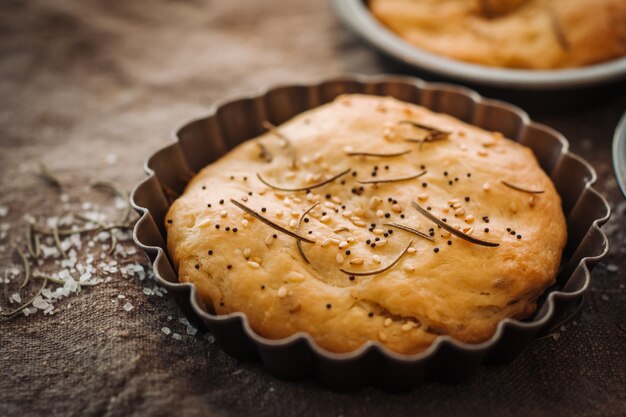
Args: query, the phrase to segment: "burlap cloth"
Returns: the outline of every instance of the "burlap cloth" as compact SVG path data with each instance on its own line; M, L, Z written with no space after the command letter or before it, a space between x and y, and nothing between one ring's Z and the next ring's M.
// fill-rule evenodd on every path
M599 186L617 210L608 226L612 247L610 257L596 268L582 315L547 339L536 341L512 365L481 368L473 381L459 385L428 383L408 394L390 394L371 387L352 394L331 393L312 382L284 382L269 375L259 363L242 363L224 354L208 337L188 335L173 300L142 294L143 282L119 277L75 296L52 317L39 314L0 322L0 416L44 415L90 415L331 416L457 415L530 416L626 416L626 297L624 288L626 207L616 187L610 163L610 140L619 116L626 108L626 90L612 87L602 99L581 102L578 109L531 112L533 117L562 131L571 141L573 150L585 156L599 170ZM346 72L382 73L400 71L394 64L383 60L338 24L326 1L218 1L2 0L0 8L0 203L10 206L10 214L0 220L17 229L23 213L45 214L55 210L51 194L32 173L35 162L41 159L77 193L90 178L115 179L130 189L143 176L142 163L147 155L168 141L168 133L183 121L202 115L215 100L272 84L309 80L323 74ZM115 299L122 293L135 308L127 313ZM160 331L165 325L183 336L178 340Z

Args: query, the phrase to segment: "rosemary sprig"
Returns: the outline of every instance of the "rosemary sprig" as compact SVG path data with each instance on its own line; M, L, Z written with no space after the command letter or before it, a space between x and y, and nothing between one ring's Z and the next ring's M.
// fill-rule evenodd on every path
M29 281L30 275L30 264L25 253L24 252L19 246L16 246L15 248L19 255L22 261L24 270L24 278L22 284L17 288L21 289L25 287Z
M27 248L29 255L35 259L39 257L40 253L40 238L39 234L33 232L33 227L32 223L28 222L27 227L26 236Z
M45 279L49 281L50 282L60 285L64 285L66 282L66 280L47 275L33 275L33 278L38 279ZM93 286L98 285L98 283L93 281L94 280L91 280L87 281L74 281L80 286Z
M119 184L113 181L107 180L98 181L92 182L90 186L93 188L103 188L111 190L115 194L123 200L125 204L120 220L122 223L126 223L130 214L130 208L131 210L129 199L130 198L128 192Z
M417 142L421 143L434 141L446 139L450 134L450 132L440 130L436 128L408 120L403 120L397 123L402 124L409 124L419 129L424 130L428 132L428 136L422 139L412 138L406 138L405 140L409 142Z
M273 155L272 155L264 144L260 142L256 142L256 143L259 148L259 156L267 163L271 163L273 159Z
M51 185L55 187L60 190L62 189L62 184L58 178L51 172L43 162L39 162L39 170L38 175Z
M340 268L340 271L347 275L362 276L367 276L379 274L385 272L390 269L398 263L407 252L410 247L412 243L412 239L400 254L399 254L397 258L393 260L390 264L379 269L368 271L361 272L359 271L350 271Z
M0 313L1 314L6 317L11 317L23 310L32 304L37 297L40 296L43 290L46 286L48 281L46 276L45 278L44 276L44 280L41 287L39 289L37 293L30 299L19 307L12 311L7 313L4 312Z
M434 240L433 238L426 234L416 229L401 224L395 223L385 223L382 225L387 226L408 232L413 234L430 241L433 242Z
M300 231L301 224L306 215L307 215L316 207L320 204L319 202L314 204L305 211L300 217L297 224L295 229L295 233L299 235ZM301 242L298 238L296 241L297 247L299 251L300 254L305 261L307 263L311 263L310 262L307 257L304 253L301 244Z
M491 242L475 238L460 231L449 225L427 211L414 201L411 201L412 206L421 214L428 219L445 230L458 237L464 240L474 244L490 247L495 247L500 245L499 243Z
M385 179L361 180L357 180L358 183L363 184L368 184L389 183L398 182L416 179L426 174L428 172L424 170L424 171L414 175L406 177L395 178Z
M8 302L9 299L8 288L8 271L6 268L4 272L3 286L3 290L5 298Z
M345 175L351 172L351 167L345 170L326 180L319 183L304 187L289 188L285 187L278 186L271 184L264 179L258 172L257 177L262 183L271 188L276 190L283 191L295 192L300 191L305 191L321 187L332 182Z
M55 225L51 230L55 245L57 249L64 259L67 259L68 257L67 253L65 251L62 247L60 238L59 234L59 230L57 226Z
M548 6L547 9L550 20L552 30L559 45L564 51L567 51L572 47L564 31L560 21L557 15L552 7Z
M314 241L305 237L290 231L282 226L263 216L259 213L251 208L250 208L238 201L231 198L230 202L242 210L246 212L269 226L293 238L301 240L305 242L314 244Z
M397 152L389 153L385 153L363 152L344 152L349 156L355 156L378 157L393 157L402 156L412 152L411 148L406 150Z
M541 194L545 192L544 190L531 190L523 188L505 181L501 181L502 184L512 189L522 192L533 194Z
M290 139L281 132L278 127L277 127L268 121L265 121L261 124L264 128L276 136L283 140L284 143L289 147L291 154L291 167L296 169L297 165L297 153L296 149Z

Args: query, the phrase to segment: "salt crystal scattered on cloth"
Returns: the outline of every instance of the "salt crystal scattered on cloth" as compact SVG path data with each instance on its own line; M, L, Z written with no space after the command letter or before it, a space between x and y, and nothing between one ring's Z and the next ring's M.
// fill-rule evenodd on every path
M128 312L131 312L129 311L133 310L134 306L129 302L127 302L123 307L124 310Z
M168 327L162 327L161 330L164 334L169 335L171 332L170 328Z
M172 336L173 338L177 340L181 340L182 338L182 336L181 335L177 333L173 333Z
M5 217L8 215L9 211L9 207L5 205L0 205L0 217Z

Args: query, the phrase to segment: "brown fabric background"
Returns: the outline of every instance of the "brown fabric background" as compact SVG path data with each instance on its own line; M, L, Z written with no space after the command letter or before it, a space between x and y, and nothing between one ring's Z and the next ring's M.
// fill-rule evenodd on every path
M626 416L626 297L624 288L626 269L626 205L617 190L610 162L610 139L620 114L626 110L626 88L613 86L598 99L567 99L578 108L571 111L556 105L545 111L531 111L531 116L564 132L575 150L589 159L599 172L599 186L616 210L607 228L612 243L611 256L596 268L581 316L558 332L561 337L536 341L511 365L481 368L474 380L460 385L429 383L410 393L392 394L371 388L348 394L330 392L311 382L284 382L269 375L259 363L240 363L201 336L187 336L177 306L168 298L143 296L140 281L116 277L112 282L85 290L55 316L39 315L0 321L0 416L124 416L129 415L292 416L486 415L503 416ZM90 178L111 178L130 188L142 177L143 158L169 140L169 132L185 120L203 115L214 100L278 83L307 81L324 74L344 72L380 73L406 71L371 51L338 23L325 0L244 1L190 0L115 1L107 0L3 0L0 4L0 203L11 206L10 215L0 220L17 229L23 213L52 214L58 199L32 173L41 159L67 183L72 194L79 194ZM112 301L121 292L136 307L129 313ZM183 335L180 341L159 331L164 325ZM114 151L119 159L114 166L106 163L106 155ZM517 102L523 98L508 94L508 98Z

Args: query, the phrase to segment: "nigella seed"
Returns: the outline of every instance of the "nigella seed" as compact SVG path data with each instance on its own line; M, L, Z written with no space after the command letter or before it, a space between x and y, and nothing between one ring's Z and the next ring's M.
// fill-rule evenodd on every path
M209 250L208 253L209 256L213 255L213 250Z
M345 253L346 255L350 255L351 253L351 251L350 250L346 250Z
M507 230L506 228L507 232L511 232L511 228L507 228Z
M376 243L377 242L381 240L379 239L381 238L377 237L374 239Z
M457 182L460 180L458 179L460 178L456 177L455 176L454 181L458 181Z
M235 177L232 175L230 177L231 180L234 180Z
M393 230L392 229L388 229L387 233L391 235L392 233L393 235Z
M216 227L214 228L219 229L220 227L220 225L218 224L214 226Z
M231 230L235 233L239 232L238 231L238 227L237 229L236 227Z
M367 239L369 240L366 240L366 244L368 244L368 246L371 242L371 239Z
M330 304L326 304L326 308L329 309L333 308L331 307L333 306L329 303Z
M451 180L449 181L448 182L449 185L453 185L453 181Z
M448 172L446 171L445 170L443 174L445 175L443 176L448 176Z
M195 264L194 268L195 266L195 269L199 269L200 267L200 265L199 264Z
M352 176L355 177L357 176L357 171L353 171Z
M439 248L437 247L436 247L432 250L436 253L440 252L439 251Z
M385 232L383 235L385 238L389 236L389 233Z
M267 208L266 207L262 207L261 210L261 211L265 213L267 210Z
M349 280L352 281L356 280L355 279L355 276L351 275L350 277L349 275Z
M261 285L260 289L261 287L261 290L263 290L265 289L265 285Z
M523 236L518 234L517 237L517 239L521 239L522 237Z
M232 269L232 265L228 264L230 265L227 265L227 269Z
M202 190L206 190L206 186L202 186Z
M308 218L304 218L304 222L307 223L309 222L309 218L307 217Z
M428 184L425 182L423 182L422 185L423 188L426 188Z
M420 169L424 170L426 167L426 166L422 164L421 166L420 164Z
M511 231L510 233L511 235L515 235L517 233L515 231Z
M387 166L386 164L384 167L385 170L388 170L389 168L388 164Z
M273 234L272 237L275 239L277 239L278 235L277 237L277 234Z
M170 224L172 224L173 220L172 222L172 219L167 219L167 223Z
M467 177L470 178L471 177L471 173L467 173Z
M219 204L223 205L224 204L224 200L222 198L219 202Z
M391 214L389 213L385 213L384 216L386 218L390 218Z
M489 233L489 228L485 228L484 231L485 233Z
M331 198L331 194L326 194L325 197L326 199L330 199Z
M465 199L466 202L469 202L470 201L470 197L468 196L466 196Z
M431 206L428 206L426 207L428 211L432 210Z
M208 208L212 207L212 206L209 202L207 205Z
M404 216L406 215L402 214L399 216L403 219L406 217Z
M369 245L373 248L377 247L376 246L376 243L372 243Z
M248 192L248 195L251 196L254 194L252 192Z
M374 316L374 313L373 312L369 312L368 314L368 318L369 316L370 318Z
M230 231L230 227L227 226L225 229L226 231Z
M447 243L448 245L452 245L452 241L450 240L448 240Z

